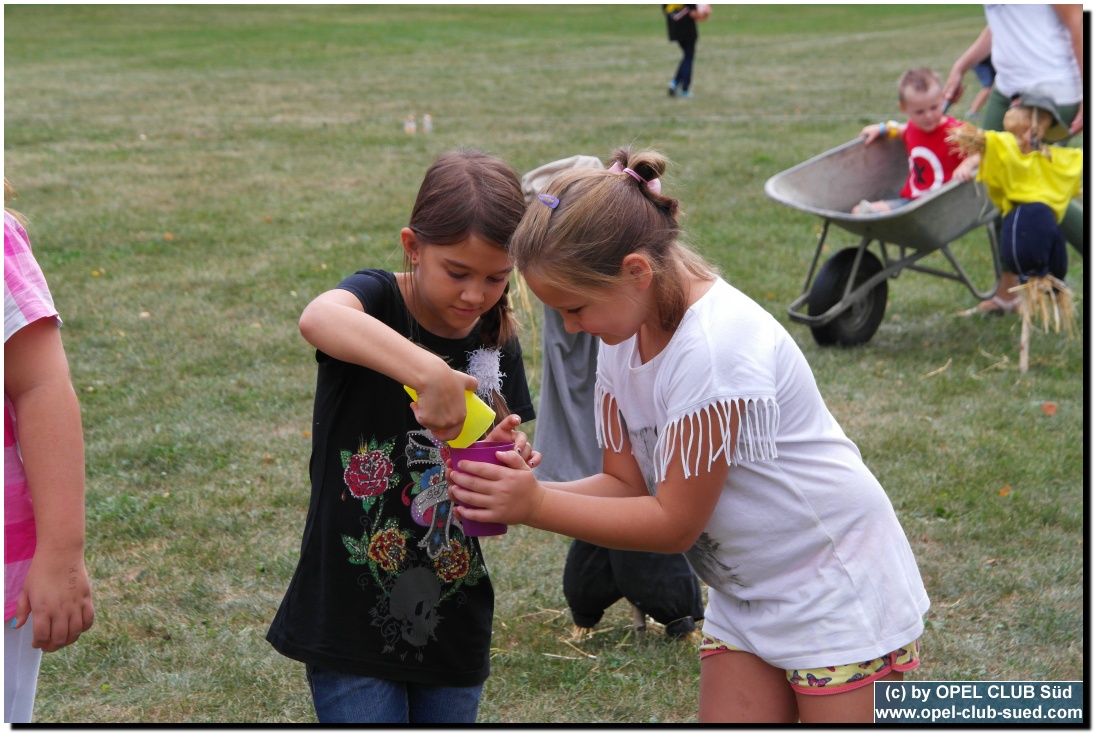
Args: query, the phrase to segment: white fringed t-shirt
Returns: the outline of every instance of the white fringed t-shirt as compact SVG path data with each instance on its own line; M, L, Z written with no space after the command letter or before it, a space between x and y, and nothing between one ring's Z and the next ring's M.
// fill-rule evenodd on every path
M782 325L745 295L721 279L689 309L666 348L647 364L640 363L637 336L616 346L601 345L597 377L597 430L600 444L621 452L625 430L651 495L664 478L673 451L683 451L686 477L707 471L713 462L730 462L727 481L707 526L686 557L710 589L703 632L754 654L775 666L788 669L839 665L874 659L913 641L923 632L922 616L930 605L913 554L887 495L826 407L804 355ZM745 408L734 445L711 446L710 422L719 421L725 429L738 405ZM691 446L680 447L678 440L684 426L690 426ZM619 411L606 421L603 408L613 398ZM707 450L708 463L698 462L700 445Z

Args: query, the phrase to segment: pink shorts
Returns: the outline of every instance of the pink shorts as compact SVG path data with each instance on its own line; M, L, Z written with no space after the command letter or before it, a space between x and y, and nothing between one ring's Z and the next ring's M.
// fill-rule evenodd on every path
M818 668L786 670L786 676L795 692L811 695L819 695L843 693L868 685L894 671L903 672L916 668L920 662L919 639L910 644L870 661ZM699 648L701 659L716 654L744 650L730 644L705 636Z

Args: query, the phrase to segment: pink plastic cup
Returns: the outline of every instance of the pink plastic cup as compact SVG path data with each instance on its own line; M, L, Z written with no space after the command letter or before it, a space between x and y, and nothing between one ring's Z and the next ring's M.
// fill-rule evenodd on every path
M496 457L496 452L514 450L514 442L506 442L478 441L464 448L449 447L449 451L452 468L459 471L459 462L465 460L493 464L497 465L501 464ZM490 522L478 522L465 518L461 520L465 535L469 537L475 537L505 534L509 527L505 524ZM457 500L456 505L464 505ZM477 506L467 505L469 509Z

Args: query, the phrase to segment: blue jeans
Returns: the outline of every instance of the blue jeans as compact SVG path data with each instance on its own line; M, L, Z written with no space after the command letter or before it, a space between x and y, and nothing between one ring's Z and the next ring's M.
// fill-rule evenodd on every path
M475 723L483 685L468 687L430 686L361 676L308 665L305 670L319 723L355 723L370 724L393 723Z
M689 90L692 78L692 71L696 44L696 41L678 42L684 55L679 63L674 79L678 89L685 91Z

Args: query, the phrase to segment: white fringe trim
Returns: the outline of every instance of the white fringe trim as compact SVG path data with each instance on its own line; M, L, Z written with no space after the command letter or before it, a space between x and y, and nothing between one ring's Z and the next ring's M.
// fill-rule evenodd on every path
M612 426L606 430L604 418L610 407L610 401L615 401L602 387L598 381L595 388L595 427L599 448L611 447L614 452L622 452L624 432L622 417L617 409L612 412ZM610 429L615 429L614 433Z
M780 417L778 404L773 397L747 398L721 400L696 409L672 422L660 433L654 452L658 482L665 480L674 449L679 450L685 478L700 472L701 449L706 448L706 470L710 471L714 461L722 455L730 465L777 459L778 455L776 440ZM609 426L605 425L604 417L613 398L597 387L596 400L596 431L600 448L609 447L614 451L621 452L625 433L622 416L617 408L611 412ZM731 427L733 415L740 410L739 406L744 406L744 415L739 417L737 439L731 447ZM721 446L713 446L715 433L709 429L716 421L723 439Z

